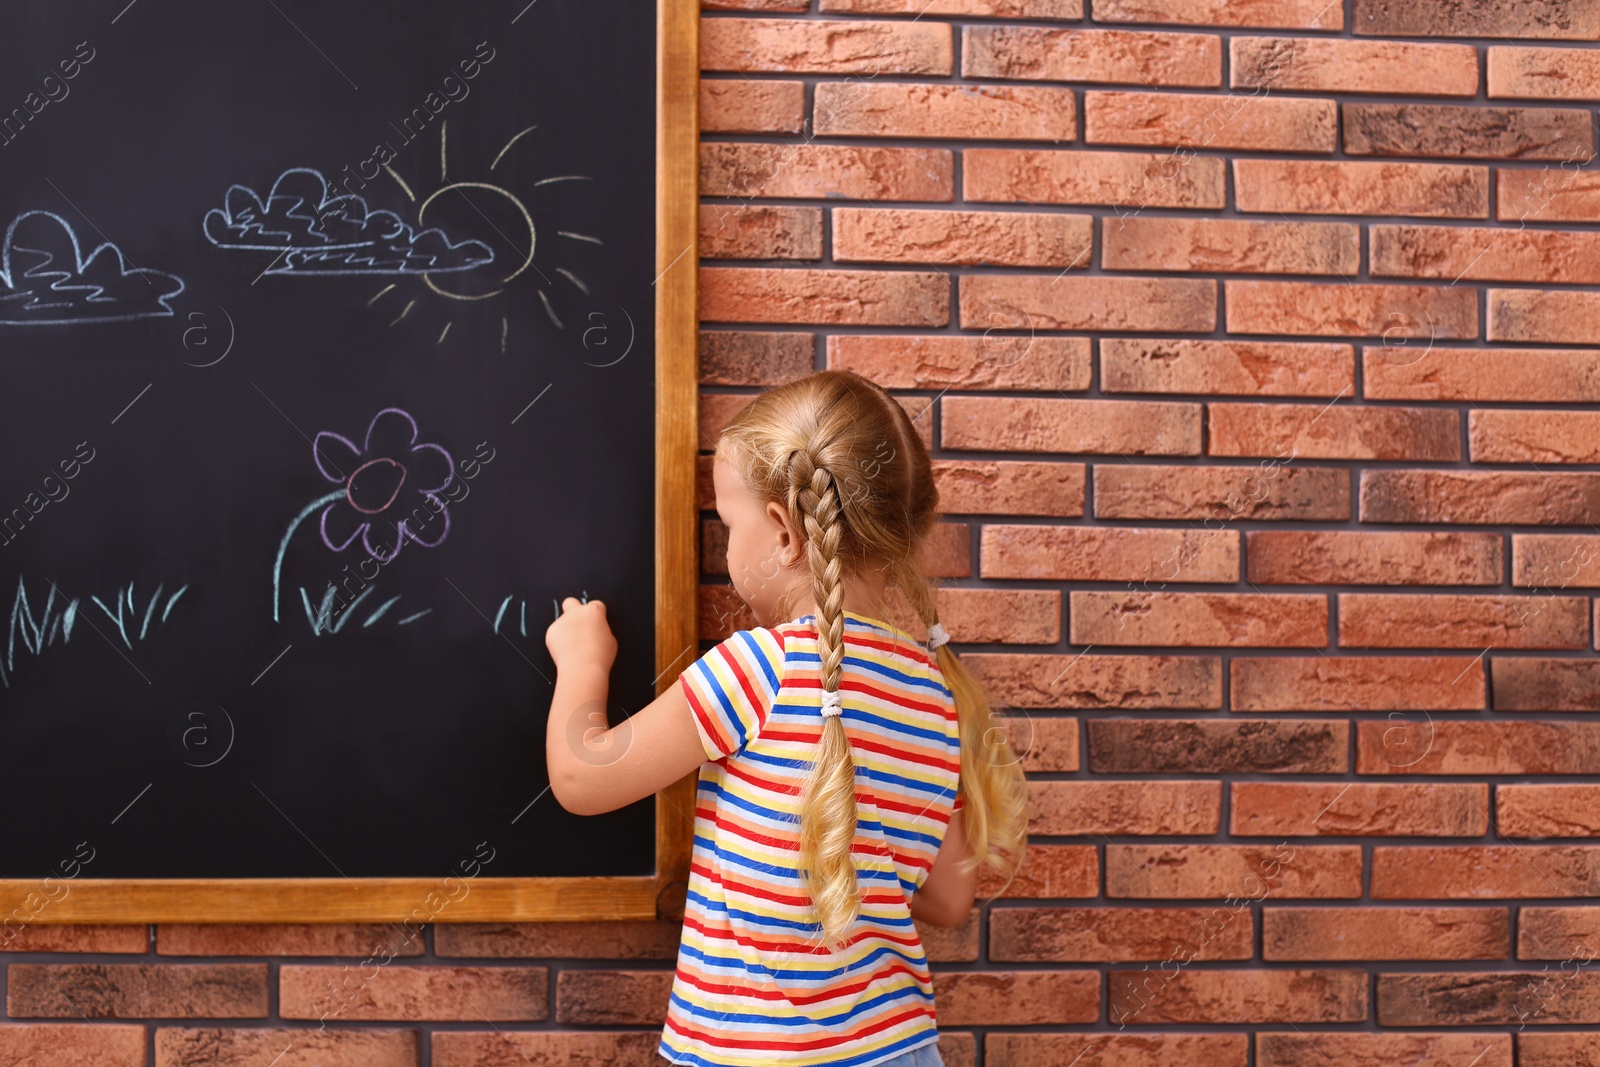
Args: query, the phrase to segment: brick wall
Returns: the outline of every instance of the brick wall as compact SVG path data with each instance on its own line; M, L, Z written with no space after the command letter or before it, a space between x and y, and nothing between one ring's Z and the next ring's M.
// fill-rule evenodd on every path
M931 444L948 516L930 552L947 626L1010 717L1033 783L1032 842L1023 876L958 930L926 929L950 1067L1390 1067L1581 1067L1600 1064L1600 719L1595 592L1600 580L1600 348L1600 199L1593 128L1600 92L1600 0L716 0L703 18L703 421L709 436L757 389L823 365L856 368L897 391ZM437 926L386 967L364 964L385 927L29 927L7 959L0 1064L652 1064L679 930L674 923ZM706 522L701 635L709 641L748 621L720 577L720 530ZM332 982L346 1008L321 1032L314 1020Z

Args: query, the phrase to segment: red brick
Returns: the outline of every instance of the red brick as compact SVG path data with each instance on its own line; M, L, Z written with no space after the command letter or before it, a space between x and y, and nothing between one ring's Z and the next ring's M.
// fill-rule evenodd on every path
M748 629L758 625L750 608L739 596L733 586L716 586L700 585L698 598L697 631L700 640L720 642L742 629Z
M1524 1030L1519 1032L1517 1040L1520 1067L1593 1067L1600 1062L1600 1032L1551 1032L1540 1033Z
M942 514L994 514L1074 517L1083 515L1085 476L1085 466L1079 463L935 460L933 464L934 478L939 491L939 509Z
M1600 56L1591 48L1508 46L1490 46L1487 52L1487 94L1489 98L1600 100Z
M36 1017L81 1018L264 1018L268 1013L267 964L108 964L86 963L36 964L12 963L7 970L7 1014L14 1018Z
M1577 972L1562 978L1558 989L1549 970L1531 973L1509 973L1383 974L1378 977L1378 1019L1381 1025L1449 1025L1520 1024L1568 1024L1600 1022L1600 983L1595 982L1593 972Z
M823 82L816 87L813 130L817 136L871 136L1072 142L1076 136L1076 105L1073 90L1060 88L987 85L944 85L848 82Z
M1091 216L1045 213L838 208L833 211L833 245L835 262L918 263L1074 268L1088 268L1091 251L1093 225Z
M1382 336L1388 339L1430 338L1443 339L1478 337L1477 295L1470 287L1416 286L1359 283L1331 285L1325 282L1246 280L1226 280L1226 329L1233 333L1271 334L1276 333L1334 336Z
M959 282L961 327L968 329L1087 330L1177 330L1211 332L1216 326L1217 281L1211 279L1049 275L978 275L964 275Z
M944 588L937 591L939 620L954 641L968 643L1055 644L1060 640L1061 618L1061 593L1056 590L990 589L966 589ZM925 636L925 631L919 624L911 633L921 639Z
M983 527L980 566L983 578L1018 578L1056 580L1141 582L1146 589L1162 589L1168 580L1187 582L1236 582L1239 575L1239 543L1236 531L1198 532L1171 529L1137 529L1106 527L991 525Z
M1600 709L1600 659L1551 659L1528 657L1495 657L1492 666L1494 708L1506 711L1591 711Z
M1560 721L1472 721L1434 720L1426 717L1391 719L1357 723L1357 773L1364 774L1496 775L1595 774L1600 768L1600 723Z
M709 385L770 386L811 373L814 368L815 339L813 334L724 330L704 330L699 336L700 383Z
M985 1062L991 1067L1163 1067L1178 1063L1188 1067L1246 1067L1250 1035L1243 1033L1155 1033L1142 1031L1123 1034L1084 1032L1058 1033L1013 1033L990 1031L985 1036Z
M700 127L702 132L741 133L801 133L804 127L804 83L799 81L757 80L746 78L701 79L700 86Z
M1213 403L1207 406L1208 454L1220 456L1252 456L1321 459L1356 459L1454 461L1460 459L1459 416L1455 411L1425 408L1345 406L1311 403Z
M1100 999L1099 974L1094 971L1046 971L1032 970L1023 972L943 971L934 974L934 991L940 1027L973 1025L1056 1024L1092 1023L1099 1017Z
M869 14L958 15L1021 19L1075 20L1083 17L1083 0L820 0L819 10L825 13L844 12Z
M1081 769L1078 738L1079 720L1052 713L1032 713L1025 709L1009 708L996 710L998 728L1016 754L1019 763L1026 772L1073 772Z
M1225 160L1193 154L1180 158L1168 153L996 148L963 150L963 200L970 202L1013 202L1222 209L1224 205Z
M1600 836L1600 784L1501 784L1496 786L1497 829L1501 837L1514 838L1585 837ZM1523 909L1524 932L1529 909ZM1598 908L1592 915L1600 915Z
M929 961L934 963L947 962L973 963L979 961L980 951L982 910L976 907L970 909L968 919L958 927L948 928L936 927L914 919L914 924Z
M1108 974L1110 1019L1116 1024L1209 1023L1219 1019L1263 1024L1362 1022L1368 1017L1367 973L1357 970L1257 970L1212 970L1179 972L1170 977L1145 971L1113 971Z
M1415 350L1386 347L1363 347L1364 396L1375 399L1454 401L1550 401L1564 403L1600 402L1600 350L1446 348L1418 346Z
M1590 602L1587 597L1479 596L1427 594L1340 594L1339 599L1338 643L1345 647L1398 648L1499 648L1522 649L1558 648L1579 649L1588 647Z
M1354 389L1353 346L1346 344L1152 338L1107 338L1100 340L1101 388L1106 392L1187 393L1334 397ZM1162 223L1190 221L1162 218L1141 221ZM1107 226L1107 253L1115 227ZM1122 220L1132 226L1139 219Z
M1356 155L1452 158L1571 159L1575 153L1592 154L1593 136L1586 111L1568 108L1504 108L1406 103L1386 104L1345 103L1343 109L1345 154ZM1537 171L1501 170L1503 204L1505 176L1512 174L1534 175Z
M1221 85L1221 39L1213 35L1141 31L982 25L963 27L961 74L965 77L1021 80L1078 81L1163 86L1215 87Z
M1094 502L1096 518L1137 519L1204 519L1208 530L1237 518L1260 520L1343 521L1350 519L1350 472L1340 468L1284 467L1264 463L1256 466L1164 466L1103 463L1094 466ZM1103 355L1108 341L1101 341Z
M1600 473L1562 473L1510 471L1368 470L1361 471L1360 518L1363 522L1586 525L1600 521Z
M1116 645L1288 647L1311 648L1328 646L1328 598L1322 594L1175 593L1072 591L1069 641L1075 644Z
M1593 40L1600 36L1600 10L1584 0L1478 0L1471 4L1462 4L1449 0L1355 0L1354 32L1390 36L1528 38Z
M1247 219L1196 219L1176 217L1144 217L1129 215L1103 224L1102 265L1109 270L1194 271L1352 275L1359 269L1359 232L1353 224L1322 222L1272 222ZM1223 347L1229 342L1209 342Z
M1593 896L1600 888L1600 847L1518 845L1485 846L1376 846L1373 851L1372 899L1500 899Z
M1578 169L1591 165L1595 157L1593 147L1568 143L1552 147L1565 149L1558 174L1551 174L1546 163L1542 169L1497 167L1496 200L1496 217L1503 220L1515 219L1524 226L1527 220L1589 222L1600 216L1600 184L1593 172Z
M1342 6L1322 0L1260 0L1245 5L1227 0L1097 0L1093 14L1097 21L1112 23L1174 23L1196 25L1265 28L1338 30L1344 27Z
M951 26L939 22L747 18L728 17L700 20L701 68L706 71L773 72L828 74L857 73L875 76L886 74L948 75L952 73L953 45Z
M972 527L964 523L950 522L941 522L936 524L923 548L922 557L922 570L928 578L964 578L972 576Z
M1545 589L1588 588L1600 587L1600 535L1516 534L1512 536L1512 585Z
M1229 663L1233 709L1242 711L1480 710L1486 700L1486 681L1482 661L1468 656L1282 656L1266 658L1237 657Z
M564 969L558 974L556 1021L567 1024L590 1025L649 1025L665 1018L673 976L672 971L621 971Z
M430 1034L432 1067L526 1067L530 1065L561 1064L604 1065L608 1067L657 1067L663 1061L657 1050L661 1035L659 1027L652 1030L584 1031L517 1031L496 1029L492 1031L435 1031Z
M180 956L347 956L363 959L376 955L415 956L424 953L424 939L419 929L395 924L367 924L163 924L157 929L156 948L158 954Z
M414 1067L419 1061L419 1034L413 1030L358 1029L324 1030L300 1028L261 1029L161 1027L155 1034L156 1067L310 1067Z
M1454 585L1499 585L1503 571L1501 535L1434 531L1379 532L1362 530L1326 531L1247 531L1248 581L1260 584L1378 585L1383 584Z
M1115 898L1214 899L1355 898L1361 895L1362 852L1359 846L1161 844L1128 844L1106 849L1106 896Z
M142 954L149 950L149 926L138 924L85 926L53 925L37 922L21 925L15 917L0 929L0 952L61 952L126 953Z
M1246 212L1389 215L1460 218L1488 218L1488 167L1455 164L1358 161L1353 162L1300 160L1234 159L1237 210ZM1390 272L1379 269L1375 244L1373 276Z
M1600 931L1600 908L1590 907L1521 907L1519 912L1517 958L1560 960L1570 963L1580 959L1587 965L1595 956L1594 950L1587 947Z
M542 1021L548 1018L548 969L543 967L416 966L389 964L370 976L360 966L330 966L286 964L279 967L279 1017L289 1019L461 1021Z
M706 259L774 259L819 260L822 254L822 214L820 208L793 207L766 205L735 205L718 204L701 206L699 228L701 258Z
M1094 845L1047 845L1034 842L1026 846L1024 862L1008 887L1001 876L990 867L980 870L977 895L985 901L1000 896L1009 899L1041 899L1090 898L1098 895L1099 870L1098 851ZM1156 784L1140 782L1140 786Z
M1474 96L1478 87L1478 55L1473 45L1354 40L1331 38L1234 36L1230 41L1232 87L1267 87L1279 91L1319 91L1323 92Z
M1172 907L1148 908L1110 907L1005 907L989 911L989 959L994 962L1091 962L1248 960L1252 955L1253 917L1250 911L1237 912L1230 908Z
M958 450L1134 454L1143 455L1198 455L1200 448L1200 408L1198 404L1046 398L1014 398L950 396L942 399L941 447Z
M1298 1029L1294 1031L1256 1033L1257 1067L1328 1067L1329 1063L1347 1067L1418 1067L1459 1063L1464 1067L1513 1067L1512 1035L1477 1032L1456 1034L1424 1033L1309 1032Z
M646 959L671 960L676 958L682 931L682 922L641 920L609 920L602 922L437 923L433 930L435 954L440 957L510 958L574 958L620 960Z
M1099 779L1092 781L1030 781L1029 832L1038 835L1102 836L1114 835L1214 835L1220 827L1221 787L1219 782L1150 780L1110 781ZM1092 885L1088 893L1059 895L1096 895Z
M1382 908L1358 907L1296 908L1263 908L1263 960L1279 961L1451 960L1504 959L1510 952L1509 910L1504 908Z
M1374 225L1371 229L1371 273L1375 276L1438 278L1454 282L1460 279L1582 284L1600 283L1600 233L1421 225Z
M1478 837L1488 832L1488 786L1484 784L1446 783L1345 783L1232 782L1229 833L1235 836L1375 836Z
M146 1027L139 1025L99 1024L95 1025L43 1023L39 1024L11 1024L0 1027L0 1062L17 1067L123 1067L146 1067Z
M852 335L831 335L827 341L828 366L855 371L890 389L965 389L1083 391L1089 387L1091 371L1090 340L1083 337L1046 337L988 334L982 337L934 336Z
M1600 412L1563 410L1497 410L1471 410L1468 423L1471 457L1474 462L1555 464L1566 463L1600 464Z
M1098 773L1163 773L1186 774L1259 773L1342 773L1348 770L1348 723L1322 720L1233 720L1093 719L1087 723L1090 769Z
M944 274L903 271L851 271L769 268L701 267L700 312L701 321L927 326L944 326L949 320L949 280Z
M1085 143L1096 144L1150 145L1254 151L1334 152L1337 141L1337 105L1332 101L1252 96L1088 90L1085 101Z
M953 197L953 157L950 150L853 145L786 144L713 142L700 145L701 195L738 198L775 197L826 199L950 201Z
M1489 289L1487 301L1487 338L1492 341L1573 343L1586 344L1592 342L1600 328L1600 293L1572 291L1523 289L1511 290Z
M701 0L701 8L705 10L735 10L800 13L808 10L808 0Z
M753 396L746 394L718 394L702 393L699 398L699 425L701 433L701 447L708 449L712 447L729 421L751 402Z
M1119 708L1214 709L1220 706L1221 676L1219 659L1205 656L1065 655L990 653L968 653L962 657L996 704L1024 708Z

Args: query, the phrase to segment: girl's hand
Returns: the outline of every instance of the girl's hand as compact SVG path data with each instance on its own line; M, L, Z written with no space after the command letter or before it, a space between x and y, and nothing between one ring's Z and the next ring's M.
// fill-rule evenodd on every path
M609 673L617 655L617 642L609 626L603 601L591 600L585 603L574 597L568 597L562 602L563 614L547 628L546 644L559 671L593 669L604 675Z

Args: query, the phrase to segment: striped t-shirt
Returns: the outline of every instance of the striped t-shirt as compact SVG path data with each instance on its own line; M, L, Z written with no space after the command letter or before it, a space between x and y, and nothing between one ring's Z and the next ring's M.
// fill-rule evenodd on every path
M693 664L680 678L708 758L698 773L692 857L683 930L660 1053L674 1063L722 1067L865 1067L938 1040L929 965L910 913L910 900L926 879L954 811L959 810L959 735L954 701L934 660L909 634L879 621L846 611L840 689L842 720L855 757L858 824L853 849L862 905L850 944L838 953L821 946L820 928L798 868L799 799L821 732L819 660L814 617L738 632Z

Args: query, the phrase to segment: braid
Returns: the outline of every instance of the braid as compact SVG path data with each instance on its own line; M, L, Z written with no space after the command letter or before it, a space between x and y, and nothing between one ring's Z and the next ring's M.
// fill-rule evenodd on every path
M823 715L817 753L801 802L800 859L818 916L822 938L832 946L845 940L860 911L860 897L852 851L859 817L855 797L855 764L841 715ZM838 693L845 649L843 628L844 568L841 551L845 528L837 483L830 471L804 450L794 453L790 473L789 510L804 525L817 612L817 640L823 692Z

